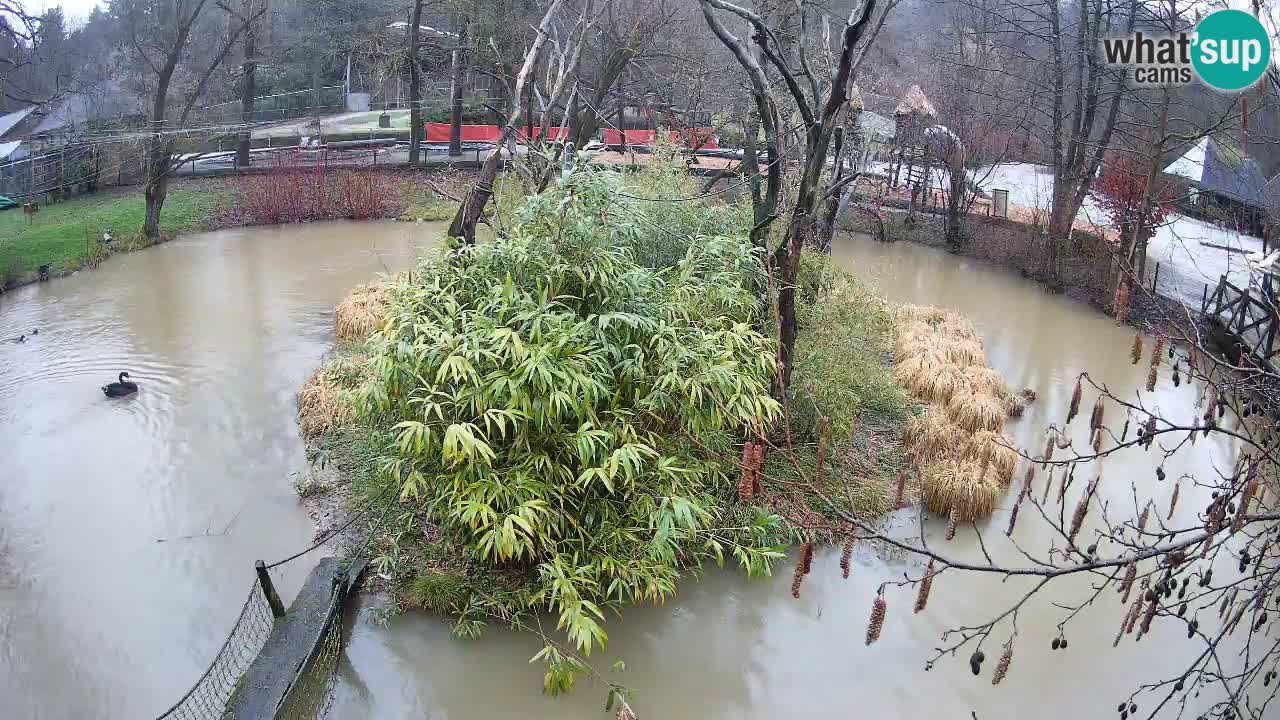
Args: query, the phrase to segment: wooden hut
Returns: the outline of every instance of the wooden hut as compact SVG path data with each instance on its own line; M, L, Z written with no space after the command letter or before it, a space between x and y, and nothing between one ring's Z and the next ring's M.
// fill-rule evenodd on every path
M902 165L906 165L906 182L909 187L915 187L924 181L926 163L925 154L925 129L932 125L936 116L936 111L919 85L912 84L895 109L895 160L891 178L891 187L898 186Z

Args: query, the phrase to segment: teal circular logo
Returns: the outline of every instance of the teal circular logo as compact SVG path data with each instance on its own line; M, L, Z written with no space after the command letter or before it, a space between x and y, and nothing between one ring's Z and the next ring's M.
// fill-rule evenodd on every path
M1236 91L1250 87L1262 77L1272 59L1270 39L1261 23L1251 14L1239 10L1225 9L1213 12L1199 22L1193 42L1192 64L1200 79L1211 87L1226 91Z

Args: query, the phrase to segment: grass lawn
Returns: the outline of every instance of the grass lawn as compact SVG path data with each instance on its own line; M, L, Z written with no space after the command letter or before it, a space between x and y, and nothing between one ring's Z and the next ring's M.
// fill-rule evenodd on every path
M48 263L54 271L74 269L83 265L105 229L111 230L120 248L129 249L137 245L131 242L140 231L144 216L144 199L141 191L126 194L94 195L41 207L33 222L29 223L19 208L0 213L0 272L20 273L34 270ZM201 229L230 196L224 191L172 189L169 194L162 212L162 231L167 235Z

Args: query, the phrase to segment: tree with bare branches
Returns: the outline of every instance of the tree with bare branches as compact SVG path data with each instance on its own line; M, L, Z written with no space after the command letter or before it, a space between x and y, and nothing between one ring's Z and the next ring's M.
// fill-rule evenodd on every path
M266 11L265 3L253 8L248 15L220 0L117 0L111 7L123 20L125 49L137 62L142 74L141 84L150 98L149 131L145 154L145 192L146 212L141 233L151 242L160 238L160 217L167 194L169 176L184 160L174 160L178 138L196 104L204 95L212 77L226 59L245 30ZM230 17L229 30L223 35L208 9L220 6ZM175 96L179 103L175 109L170 107L171 96Z

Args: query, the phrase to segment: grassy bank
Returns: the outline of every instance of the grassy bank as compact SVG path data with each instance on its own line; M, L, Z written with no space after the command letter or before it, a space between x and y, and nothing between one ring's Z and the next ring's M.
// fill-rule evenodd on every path
M97 239L109 228L115 239L112 250L133 249L145 215L145 202L141 191L131 191L95 195L43 206L31 221L18 209L0 213L0 276L27 273L47 264L55 273L79 268L101 258L105 250ZM165 203L161 227L166 236L203 228L230 200L231 194L223 189L179 188L171 191Z

